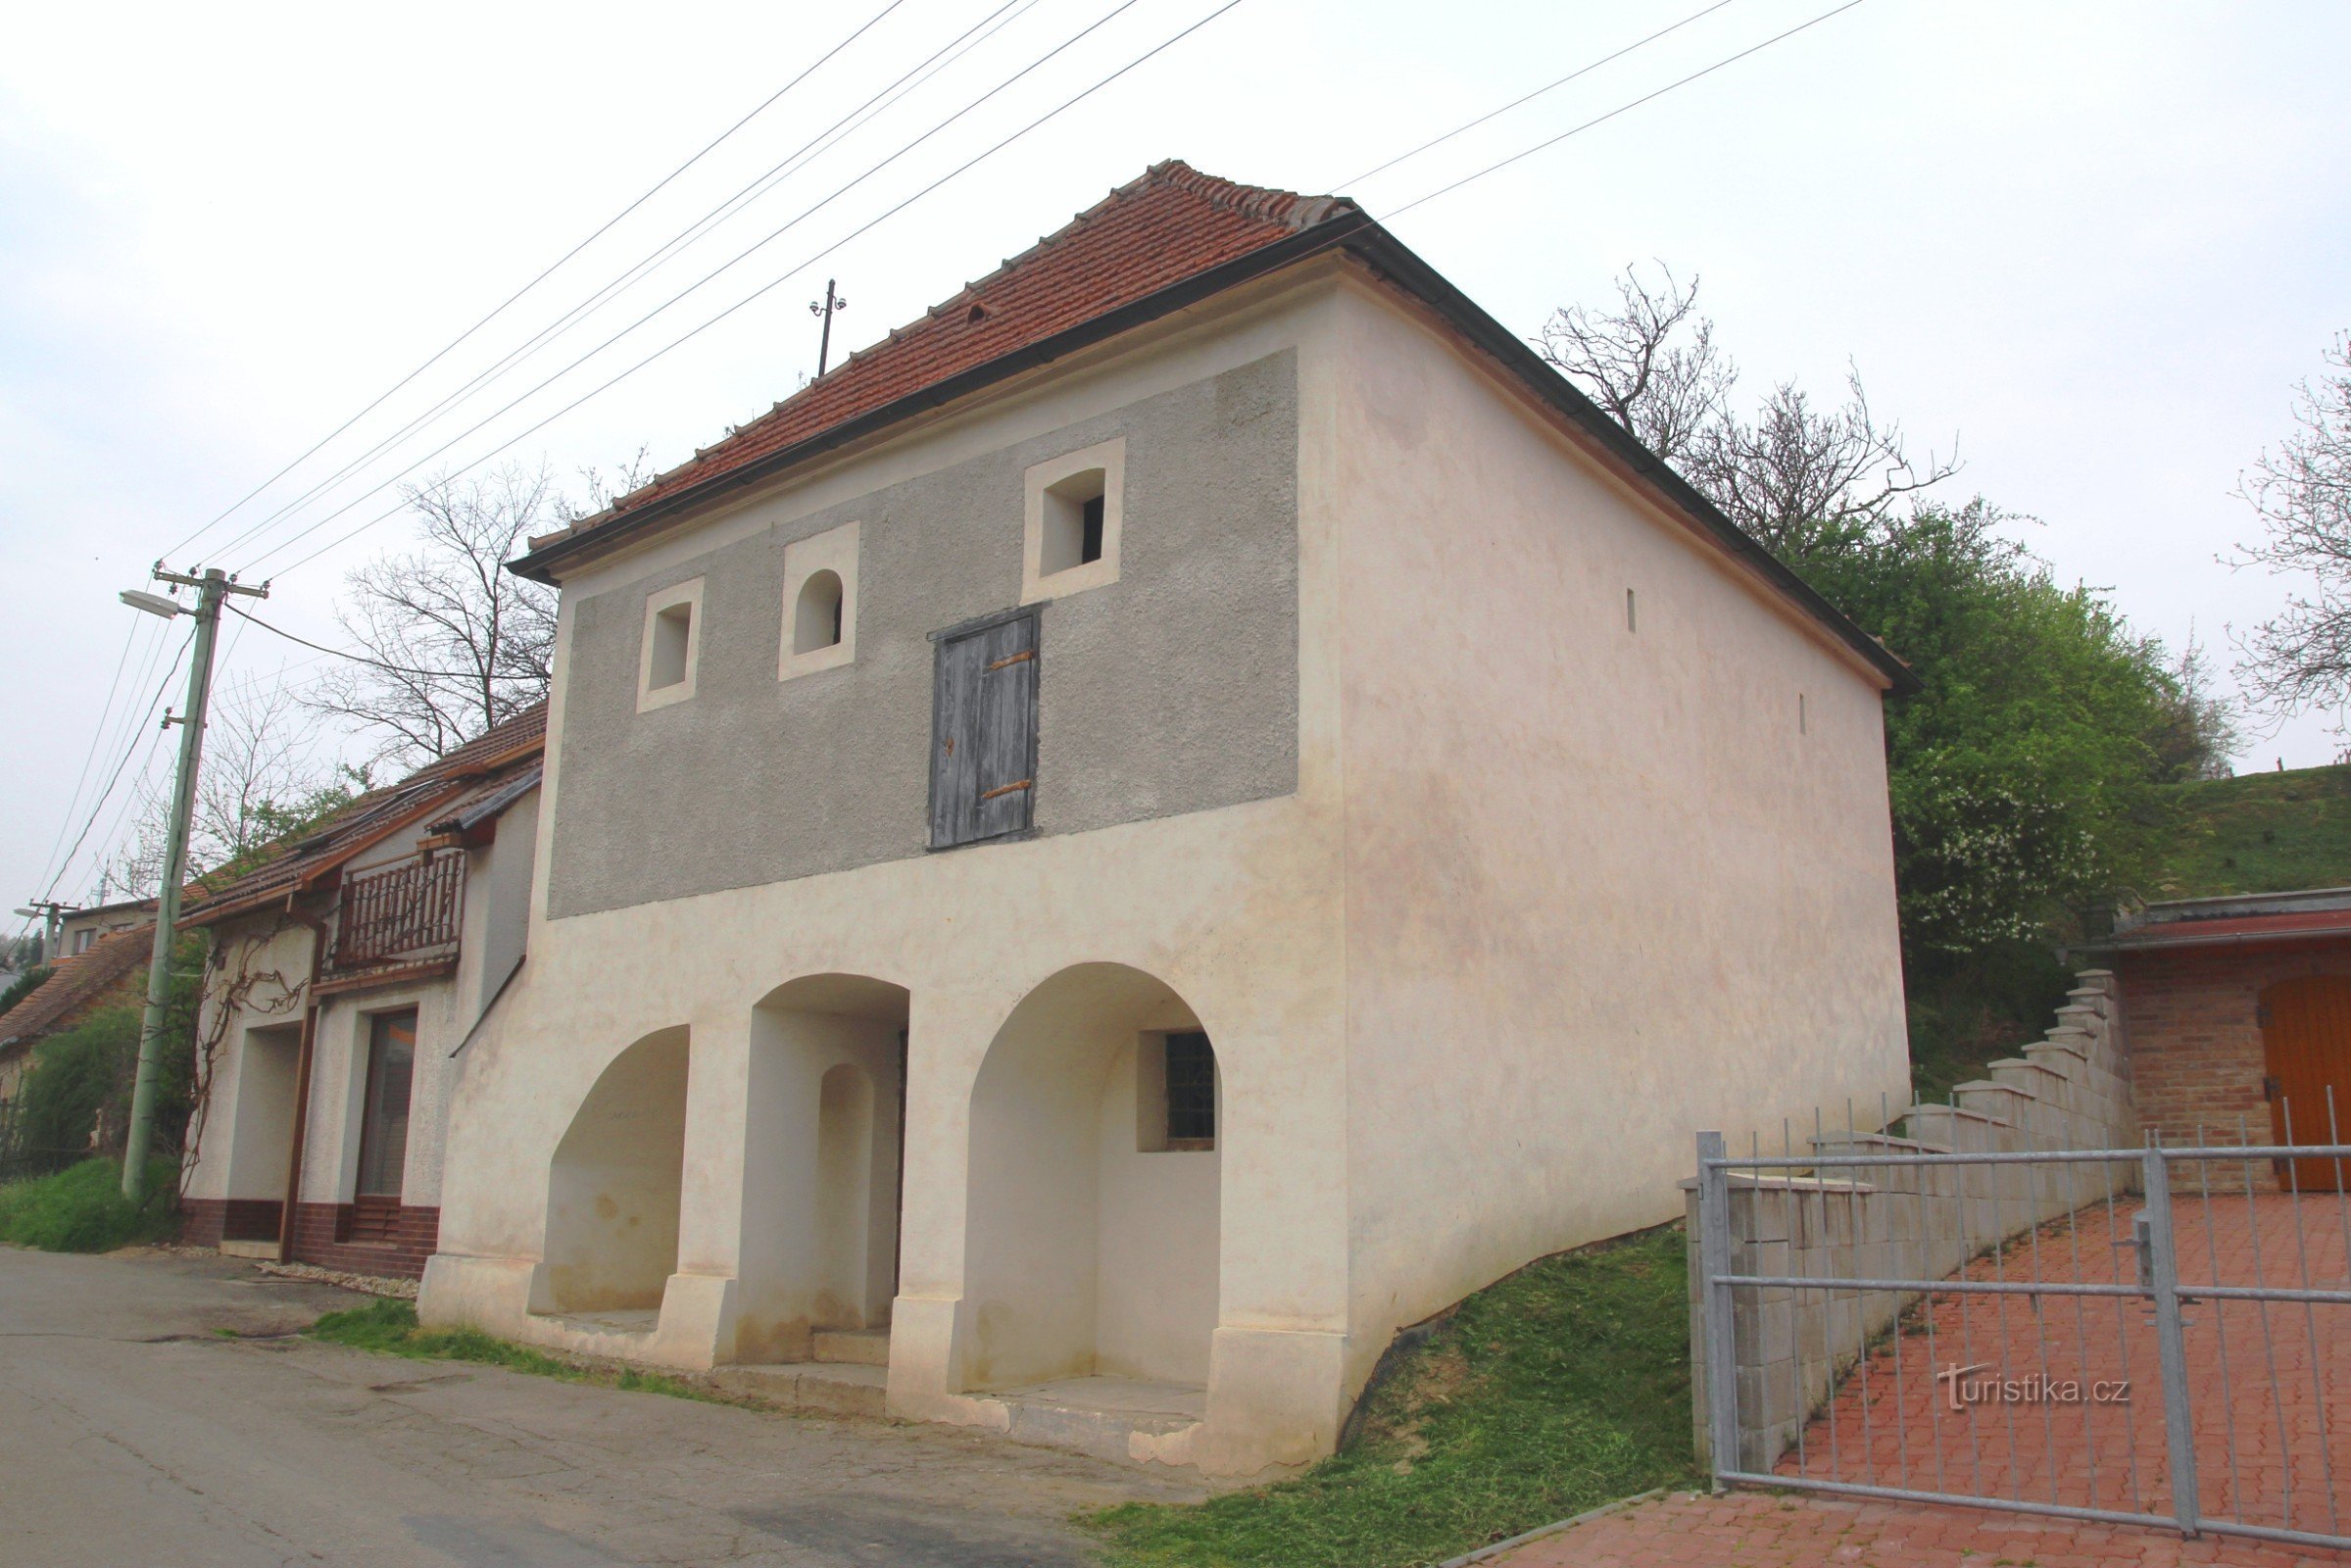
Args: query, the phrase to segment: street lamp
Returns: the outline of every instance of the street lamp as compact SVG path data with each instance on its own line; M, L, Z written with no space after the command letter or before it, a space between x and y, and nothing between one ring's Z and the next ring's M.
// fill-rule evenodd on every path
M122 603L169 620L182 612L182 607L171 598L140 590L122 590L119 596Z

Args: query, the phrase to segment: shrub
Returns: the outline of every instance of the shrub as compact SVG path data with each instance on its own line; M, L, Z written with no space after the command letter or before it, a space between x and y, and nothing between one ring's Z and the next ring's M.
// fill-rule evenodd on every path
M97 1252L167 1236L176 1227L177 1167L172 1160L158 1158L149 1163L146 1200L134 1205L121 1192L122 1166L116 1161L94 1157L51 1176L0 1186L0 1241L56 1252Z

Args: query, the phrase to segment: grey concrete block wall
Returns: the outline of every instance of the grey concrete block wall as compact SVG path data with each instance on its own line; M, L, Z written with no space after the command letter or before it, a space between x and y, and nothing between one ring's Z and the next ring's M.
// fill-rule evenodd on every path
M2118 1161L2033 1165L1908 1165L1733 1172L1729 1192L1734 1272L1812 1279L1948 1279L1984 1254L2057 1218L2136 1191L2137 1164ZM1823 1133L1808 1142L1820 1155L2131 1150L2140 1143L2112 974L2086 970L2046 1038L1994 1069L1993 1080L1960 1087L1952 1104L1914 1103L1883 1131ZM1889 1332L1922 1293L1784 1287L1734 1288L1734 1356L1739 1393L1739 1469L1764 1474L1780 1461L1874 1341ZM1697 1183L1686 1181L1694 1429L1700 1464L1711 1462Z

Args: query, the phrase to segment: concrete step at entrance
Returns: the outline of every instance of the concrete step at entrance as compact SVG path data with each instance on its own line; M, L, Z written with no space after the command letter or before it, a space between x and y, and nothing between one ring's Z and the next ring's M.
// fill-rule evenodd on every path
M779 1408L877 1417L886 1414L886 1369L878 1366L813 1362L721 1366L712 1371L710 1381L721 1391Z
M812 1357L815 1362L886 1368L889 1362L890 1348L890 1330L885 1328L818 1330L812 1336Z
M1015 1441L1073 1450L1124 1462L1135 1457L1131 1440L1137 1433L1160 1437L1196 1424L1204 1418L1204 1391L1196 1387L1099 1376L1074 1378L993 1395L1006 1406L1011 1420L1006 1434Z

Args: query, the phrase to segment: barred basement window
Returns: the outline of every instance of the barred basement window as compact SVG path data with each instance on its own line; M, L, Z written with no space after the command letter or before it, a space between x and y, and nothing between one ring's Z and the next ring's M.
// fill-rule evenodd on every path
M1168 1034L1164 1039L1166 1125L1165 1148L1171 1151L1214 1149L1216 1131L1216 1073L1213 1050L1205 1032L1192 1031Z

